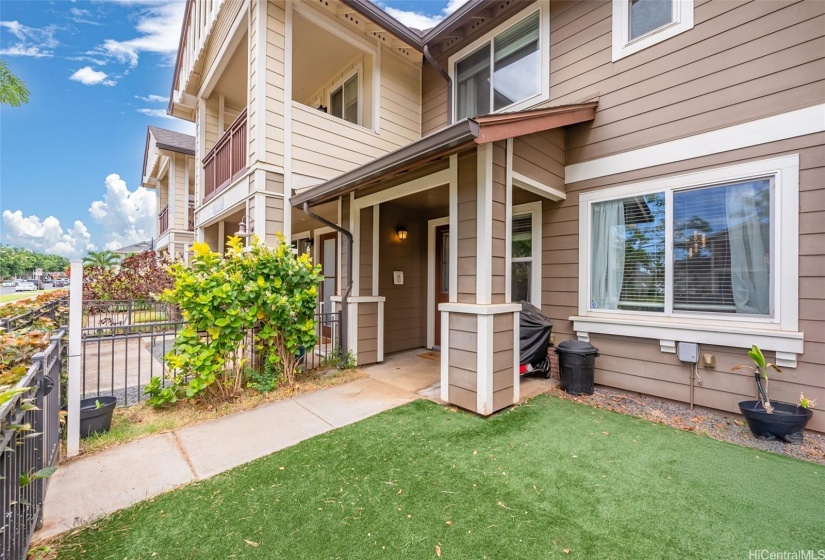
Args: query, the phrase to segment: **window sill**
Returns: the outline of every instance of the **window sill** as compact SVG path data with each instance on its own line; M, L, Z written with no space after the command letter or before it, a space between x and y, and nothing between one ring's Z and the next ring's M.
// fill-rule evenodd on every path
M782 331L709 323L704 324L672 323L613 317L591 317L573 316L574 329L580 340L589 341L590 334L602 334L650 339L659 339L661 352L675 353L677 341L747 349L755 344L762 349L776 352L776 364L781 367L795 368L797 364L797 356L804 352L804 332Z

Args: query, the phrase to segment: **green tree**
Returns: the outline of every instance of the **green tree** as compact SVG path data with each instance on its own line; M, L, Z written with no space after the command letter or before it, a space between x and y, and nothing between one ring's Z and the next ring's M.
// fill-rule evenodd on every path
M118 255L112 251L106 250L101 251L90 251L84 258L82 263L86 266L91 266L103 268L110 268L120 263L120 259Z
M10 105L16 107L29 102L29 92L23 81L13 74L4 61L0 61L0 104Z

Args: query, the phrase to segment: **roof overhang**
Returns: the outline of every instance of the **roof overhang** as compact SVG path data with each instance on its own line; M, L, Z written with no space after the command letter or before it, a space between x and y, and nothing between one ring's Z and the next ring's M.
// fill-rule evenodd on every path
M304 190L290 198L291 206L316 205L333 199L379 180L453 154L472 146L484 144L593 120L595 116L597 101L579 104L567 105L507 113L484 115L471 119L465 119L425 137L407 146L378 158L364 165L321 184Z

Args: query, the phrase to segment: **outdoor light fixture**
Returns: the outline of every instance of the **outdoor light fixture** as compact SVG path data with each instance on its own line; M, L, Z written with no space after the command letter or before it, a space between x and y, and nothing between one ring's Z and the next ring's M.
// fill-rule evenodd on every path
M239 224L239 230L234 235L241 238L247 238L252 236L254 232L254 220L244 216L244 217Z
M397 229L397 234L399 239L402 240L406 240L407 238L408 232L404 226L399 226Z

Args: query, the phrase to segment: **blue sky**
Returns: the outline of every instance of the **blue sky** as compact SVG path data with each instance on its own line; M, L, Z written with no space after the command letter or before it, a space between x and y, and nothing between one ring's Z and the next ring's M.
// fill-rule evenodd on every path
M28 1L3 0L0 6L0 57L30 90L30 103L18 108L0 107L0 242L77 258L92 249L114 248L152 237L156 211L153 192L138 187L148 124L193 133L192 124L165 116L183 13L183 2L166 0ZM465 0L385 0L378 4L407 25L420 28L431 27Z

